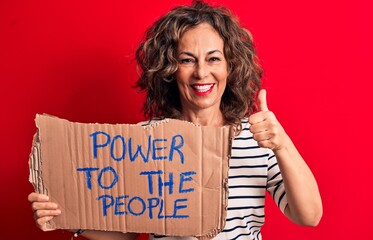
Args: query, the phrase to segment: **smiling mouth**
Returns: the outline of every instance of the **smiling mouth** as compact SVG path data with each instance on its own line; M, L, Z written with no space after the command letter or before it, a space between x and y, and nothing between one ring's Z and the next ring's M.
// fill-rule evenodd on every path
M190 86L194 89L194 91L197 93L206 93L212 90L214 85L216 84L211 83L213 84L194 84Z

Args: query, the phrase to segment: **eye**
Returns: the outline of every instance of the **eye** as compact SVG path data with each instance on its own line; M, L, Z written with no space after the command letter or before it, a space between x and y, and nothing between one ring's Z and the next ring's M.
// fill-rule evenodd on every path
M194 63L194 59L192 58L184 58L179 61L183 64L187 64Z
M211 62L215 62L220 61L220 58L216 57L212 57L208 60Z

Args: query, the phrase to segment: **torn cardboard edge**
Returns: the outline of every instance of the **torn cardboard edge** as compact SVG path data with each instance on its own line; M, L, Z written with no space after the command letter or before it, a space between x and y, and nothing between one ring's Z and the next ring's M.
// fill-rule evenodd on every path
M30 171L29 180L33 185L36 192L45 194L62 209L62 214L48 222L48 229L90 229L112 231L147 233L171 236L194 236L200 238L212 238L224 229L226 216L228 193L228 174L231 145L234 134L232 127L207 127L180 120L168 119L153 122L146 126L135 124L114 124L78 123L45 114L41 115L37 114L35 119L38 130L34 137L29 162Z

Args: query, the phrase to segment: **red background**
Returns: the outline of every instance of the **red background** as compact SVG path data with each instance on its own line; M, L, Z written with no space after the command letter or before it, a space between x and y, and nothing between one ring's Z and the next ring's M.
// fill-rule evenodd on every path
M266 222L263 230L264 240L349 239L373 239L371 228L373 209L371 170L373 166L371 150L372 126L371 116L372 100L371 92L373 47L372 20L372 4L362 0L264 1L215 0L219 4L226 5L239 17L243 25L252 32L265 72L264 82L268 92L268 103L297 146L317 178L324 205L324 215L318 227L308 228L297 226L285 218L274 206L272 201L267 201ZM71 120L85 122L134 123L142 119L141 108L142 97L131 87L136 79L136 69L133 60L134 52L145 29L158 17L178 4L190 4L190 1L94 1L1 0L0 5L0 86L1 170L1 239L69 239L70 235L59 231L44 233L35 227L27 195L33 190L28 180L28 157L35 128L34 119L36 113L47 113Z

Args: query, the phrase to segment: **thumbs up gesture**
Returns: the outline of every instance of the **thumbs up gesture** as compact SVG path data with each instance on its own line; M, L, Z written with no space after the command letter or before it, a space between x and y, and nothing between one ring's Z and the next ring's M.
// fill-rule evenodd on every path
M253 135L254 140L258 141L258 145L262 147L271 149L275 151L280 150L289 142L289 137L285 132L283 128L276 118L273 112L269 111L267 104L266 97L266 90L263 89L259 91L258 98L258 113L253 114L249 117L250 129Z

